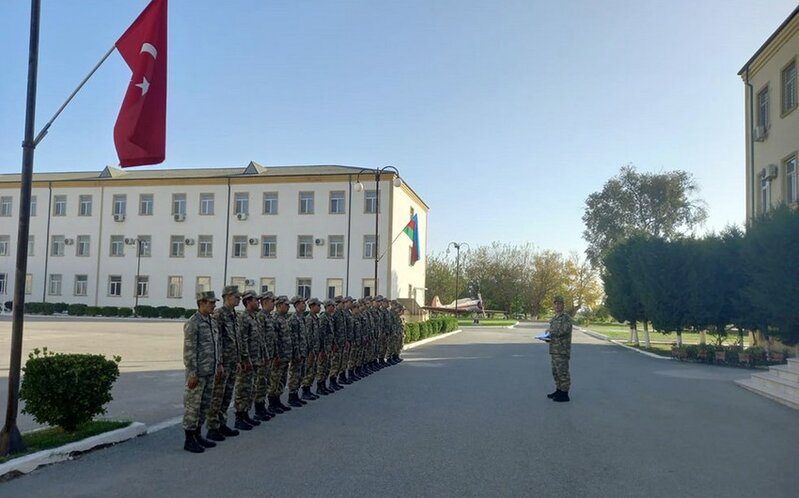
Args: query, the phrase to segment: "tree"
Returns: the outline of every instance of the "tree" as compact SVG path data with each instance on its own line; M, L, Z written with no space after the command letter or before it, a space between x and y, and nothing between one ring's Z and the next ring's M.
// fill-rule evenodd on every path
M433 296L438 296L442 303L451 303L455 298L455 269L454 264L445 257L440 255L428 255L425 280L427 289L426 294L431 300Z
M630 341L637 344L636 322L640 320L646 320L643 304L634 289L634 284L637 277L630 268L630 261L636 252L636 245L640 243L640 239L634 238L615 245L603 258L603 272L601 276L603 282L605 295L605 305L612 317L619 322L629 322L631 334Z
M600 192L591 193L586 201L586 209L582 219L585 224L583 237L589 244L586 253L592 265L597 267L613 245L635 234L643 234L667 240L686 233L704 222L707 216L703 201L694 197L698 192L698 187L691 174L684 171L669 171L661 173L638 173L633 165L628 165L621 168L619 175L610 179Z
M588 260L581 259L578 253L572 252L569 257L565 262L564 268L566 279L566 294L569 295L574 305L574 310L577 311L584 307L593 308L601 302L602 296L602 290L598 275L596 268L592 266Z
M521 246L494 242L488 246L481 246L474 250L470 251L463 261L462 268L466 276L464 288L479 289L484 300L484 306L488 309L496 309L511 312L514 301L526 284L525 271L533 249L529 244Z
M527 281L529 309L530 313L539 318L548 307L548 303L557 294L565 294L566 286L566 276L563 258L559 253L552 251L543 251L532 256L532 266L528 271L528 277ZM573 315L574 309L574 302L563 295L565 303L566 311Z

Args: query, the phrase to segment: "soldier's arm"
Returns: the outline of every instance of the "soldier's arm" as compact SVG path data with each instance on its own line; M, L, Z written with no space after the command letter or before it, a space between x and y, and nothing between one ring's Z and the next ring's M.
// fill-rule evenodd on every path
M183 349L184 355L184 365L190 377L196 375L198 369L197 360L197 346L198 330L194 320L189 320L184 325L184 345Z
M236 326L238 337L239 351L240 361L247 364L250 360L249 355L250 339L250 335L245 332L245 327L248 327L244 313L234 313L234 318L237 323L237 328Z

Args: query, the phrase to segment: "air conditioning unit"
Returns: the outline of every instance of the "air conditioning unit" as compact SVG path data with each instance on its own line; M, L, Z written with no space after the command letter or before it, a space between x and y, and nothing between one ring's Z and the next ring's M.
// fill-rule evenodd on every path
M125 214L117 213L113 215L113 218L115 222L123 222L125 219Z
M249 241L249 245L253 245L254 246L258 244L259 240L256 238L249 238L248 243Z
M777 177L778 175L778 166L775 164L769 164L767 168L767 178L772 179Z
M254 280L246 279L245 282L245 286L250 286L255 285L255 281Z
M316 238L314 241L315 245L317 246L321 246L325 244L325 239L321 238Z
M185 221L186 217L185 213L176 213L173 215L174 221L178 222L182 222Z
M243 221L248 219L248 215L249 214L241 212L243 213L238 213L237 212L236 217L239 221Z
M64 244L67 245L73 245L74 243L74 239L70 238L65 238L64 240Z
M124 242L126 245L131 245L135 244L136 240L137 239L131 238L126 238L125 237Z
M184 241L185 245L189 246L194 245L195 241L194 239L190 238L186 238Z
M767 138L768 130L765 126L755 126L753 130L753 138L755 141L762 142Z

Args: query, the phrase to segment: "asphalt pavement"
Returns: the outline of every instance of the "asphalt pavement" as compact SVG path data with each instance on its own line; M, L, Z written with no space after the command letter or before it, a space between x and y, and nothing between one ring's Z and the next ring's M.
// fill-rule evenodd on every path
M503 329L471 329L405 353L405 362L377 373L337 393L280 416L199 456L182 451L182 429L176 426L0 484L0 496L18 497L125 496L530 496L682 496L796 496L796 463L799 458L799 413L735 386L732 380L750 375L748 371L650 358L575 331L572 361L572 403L554 403L544 396L553 390L547 346L532 339L544 325Z

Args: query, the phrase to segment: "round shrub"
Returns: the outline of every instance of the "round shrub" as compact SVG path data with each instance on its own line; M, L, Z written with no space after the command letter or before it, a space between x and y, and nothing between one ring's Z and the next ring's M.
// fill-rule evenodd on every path
M68 304L63 302L58 302L60 303L55 303L53 304L55 313L64 313L68 311Z
M185 318L187 319L192 317L197 310L193 309L186 309L185 314L184 312L183 318Z
M85 304L70 304L67 310L68 314L72 316L84 316L87 314L87 310L88 306Z
M155 307L147 305L140 305L135 308L135 312L137 316L141 317L150 318L158 318L158 312Z
M132 316L133 313L133 309L129 307L120 307L117 309L118 315L118 316L123 317L128 317Z
M92 306L87 306L86 311L86 315L89 316L98 316L100 313L101 308L100 307Z
M79 425L90 421L94 416L106 413L104 405L112 400L111 389L119 374L118 364L122 359L117 356L112 360L108 360L102 355L80 354L56 354L45 350L34 349L23 369L24 376L19 393L20 398L26 402L23 412L32 415L36 422L60 427L69 432L73 432Z
M114 306L105 306L100 308L100 315L106 317L113 317L118 316L118 308Z

